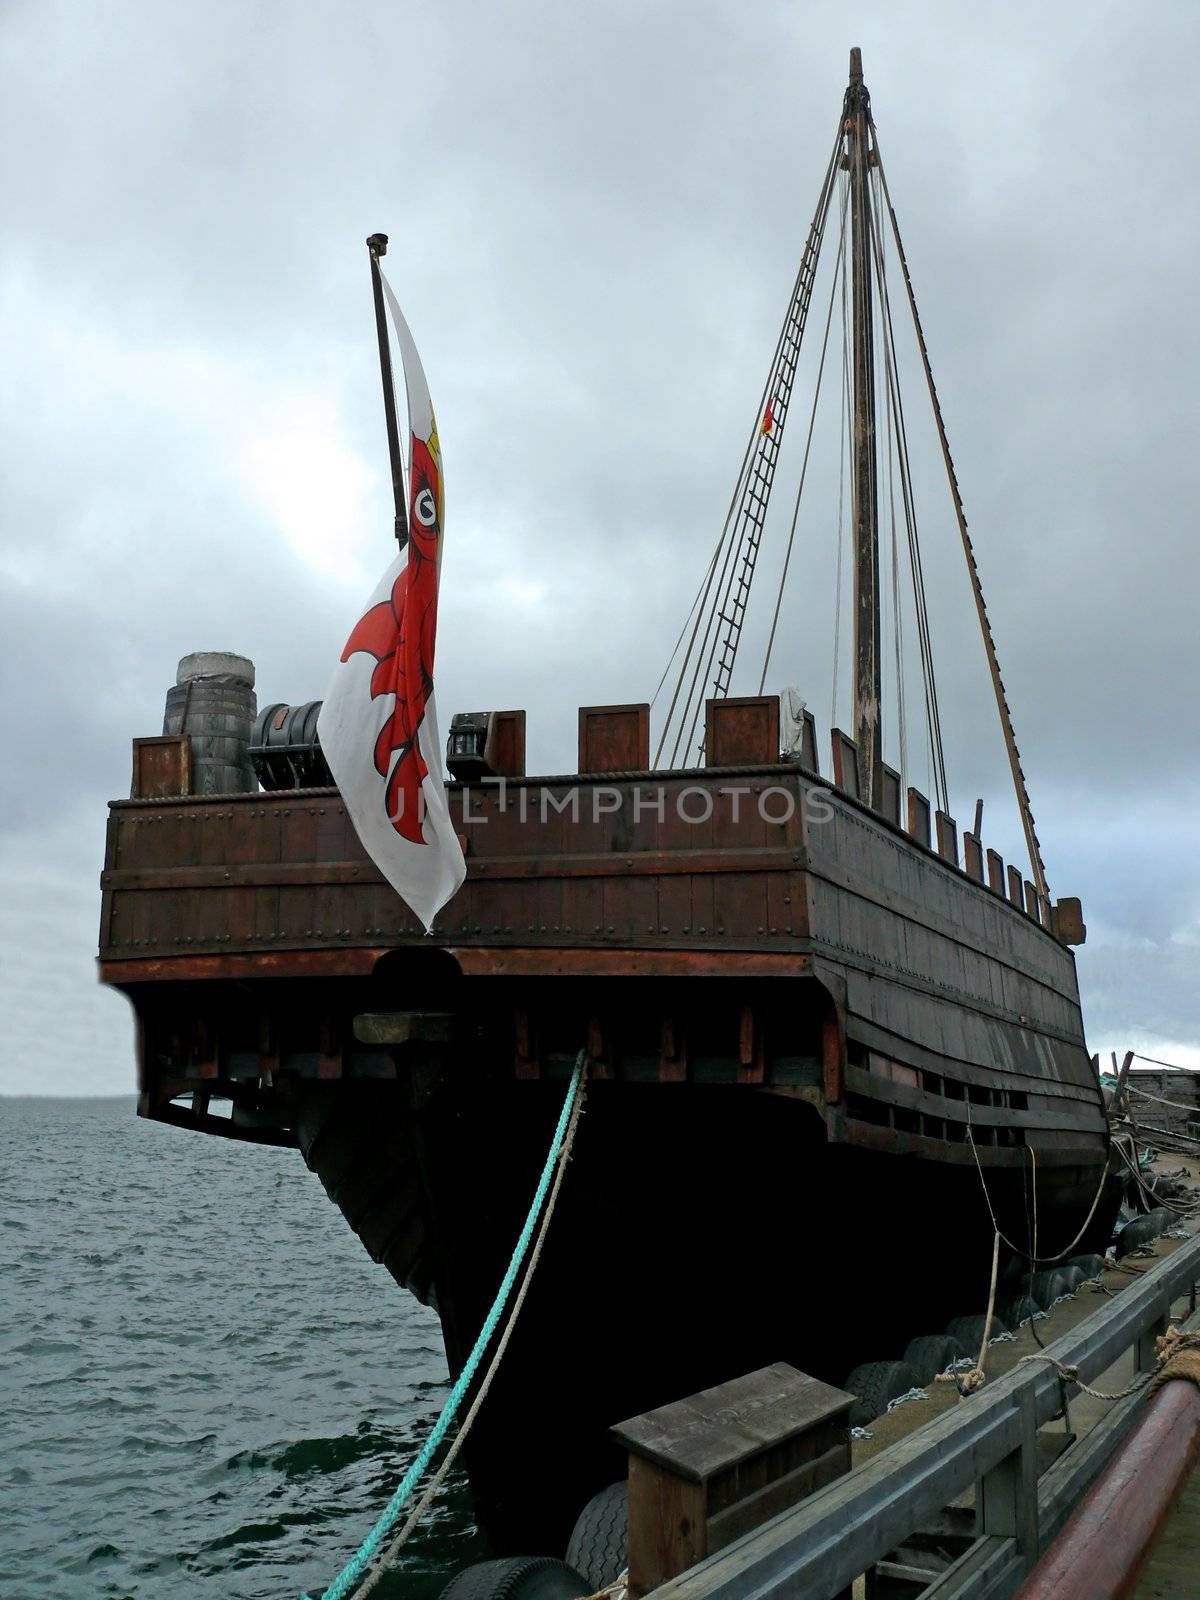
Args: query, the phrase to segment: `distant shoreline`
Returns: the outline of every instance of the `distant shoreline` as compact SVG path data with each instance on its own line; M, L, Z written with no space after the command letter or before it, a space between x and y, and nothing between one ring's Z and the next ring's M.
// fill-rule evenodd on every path
M8 1092L0 1091L0 1101L30 1101L75 1103L105 1101L125 1101L136 1103L138 1097L136 1092L124 1092L107 1094L49 1094L26 1092Z

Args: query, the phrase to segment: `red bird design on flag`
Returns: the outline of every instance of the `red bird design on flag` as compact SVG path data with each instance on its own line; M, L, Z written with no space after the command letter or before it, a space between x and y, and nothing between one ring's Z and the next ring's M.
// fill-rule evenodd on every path
M408 564L395 581L389 598L368 610L356 624L340 657L343 663L359 650L376 657L370 684L371 698L394 695L394 707L377 736L374 751L374 767L385 780L384 806L394 829L415 844L424 844L421 786L429 771L417 740L433 681L433 658L437 613L438 508L441 502L436 429L428 443L414 437L411 473Z

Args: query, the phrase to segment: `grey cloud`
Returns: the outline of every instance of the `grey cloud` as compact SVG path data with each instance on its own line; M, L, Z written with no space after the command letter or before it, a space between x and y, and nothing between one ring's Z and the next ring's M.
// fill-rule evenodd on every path
M0 26L5 476L0 588L4 634L3 806L9 1034L1 1081L26 1088L47 1083L46 1014L58 1014L73 1089L129 1087L123 1005L89 986L105 801L127 787L130 735L156 731L177 656L192 648L238 648L256 659L262 700L319 697L365 575L388 558L389 509L363 237L380 226L393 235L388 265L430 372L446 456L449 510L438 693L443 706L526 704L534 766L571 766L576 705L649 696L716 535L833 137L850 43L860 42L1055 887L1083 895L1095 938L1080 955L1088 1018L1101 1048L1139 1034L1195 1043L1196 794L1196 324L1188 312L1200 215L1176 153L1195 146L1196 108L1162 64L1191 57L1200 27L1194 7L1059 6L858 8L852 39L843 8L624 1L604 7L233 3L187 8L48 0L9 7ZM984 793L991 841L1020 859L994 711L930 431L913 433L955 803L961 824ZM307 560L243 459L248 440L288 433L294 396L313 396L331 443L361 462L369 483L321 567ZM772 683L800 680L823 724L828 716L837 467L826 451L807 492ZM755 688L803 425L795 411L737 687ZM281 455L300 499L320 494L316 463Z

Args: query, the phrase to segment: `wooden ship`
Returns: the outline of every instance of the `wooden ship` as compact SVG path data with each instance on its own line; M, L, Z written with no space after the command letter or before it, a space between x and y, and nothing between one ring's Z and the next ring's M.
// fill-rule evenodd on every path
M268 706L249 730L250 674L236 663L199 664L170 695L164 735L135 741L133 796L112 802L103 883L99 976L128 996L136 1014L140 1115L201 1133L297 1148L375 1260L439 1315L451 1371L459 1371L510 1258L580 1048L589 1062L586 1112L538 1278L464 1456L480 1517L497 1551L561 1548L582 1503L624 1471L614 1422L780 1360L828 1380L985 1299L995 1215L1010 1238L1026 1242L1033 1193L1043 1254L1062 1249L1092 1213L1080 1249L1106 1240L1114 1202L1102 1194L1109 1139L1100 1087L1084 1041L1072 945L1083 940L1078 901L1051 902L924 346L920 343L1031 855L1028 878L951 818L940 758L932 800L883 759L880 395L890 405L896 377L883 254L890 237L907 301L916 315L857 51L814 219L724 528L675 658L677 679L652 759L650 705L590 705L579 710L577 772L527 775L523 710L457 717L450 733L450 803L465 848L468 876L429 938L362 849L337 791L324 778L312 707ZM854 579L853 726L829 731L829 759L809 712L781 720L778 695L731 695L735 657L825 235L848 282L846 353Z

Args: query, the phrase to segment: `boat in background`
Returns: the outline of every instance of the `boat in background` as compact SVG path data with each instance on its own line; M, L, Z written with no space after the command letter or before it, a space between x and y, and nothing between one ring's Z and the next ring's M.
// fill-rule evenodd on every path
M588 1059L587 1109L537 1280L464 1455L480 1517L497 1551L562 1549L581 1505L625 1470L609 1428L623 1418L781 1360L829 1381L986 1301L994 1225L1032 1251L1031 1200L1042 1254L1106 1244L1116 1206L1103 1097L1084 1039L1072 946L1084 937L1078 901L1051 899L925 348L917 330L1030 855L1028 878L951 817L891 318L889 258L917 315L856 51L816 212L723 529L664 681L675 672L652 759L650 704L581 707L576 773L526 775L524 710L460 715L449 731L449 801L469 870L430 938L369 860L322 765L312 707L269 706L252 726L252 669L237 657L186 665L162 736L135 740L133 796L110 804L100 937L100 978L128 995L136 1013L140 1115L197 1132L298 1148L376 1261L440 1315L451 1372L459 1372L511 1257L579 1050ZM830 730L827 762L810 712L765 693L733 695L739 648L823 245L838 240L825 339L844 285L844 374L853 558L853 726ZM885 760L880 488L888 454L901 489L907 560L935 794L928 798Z

